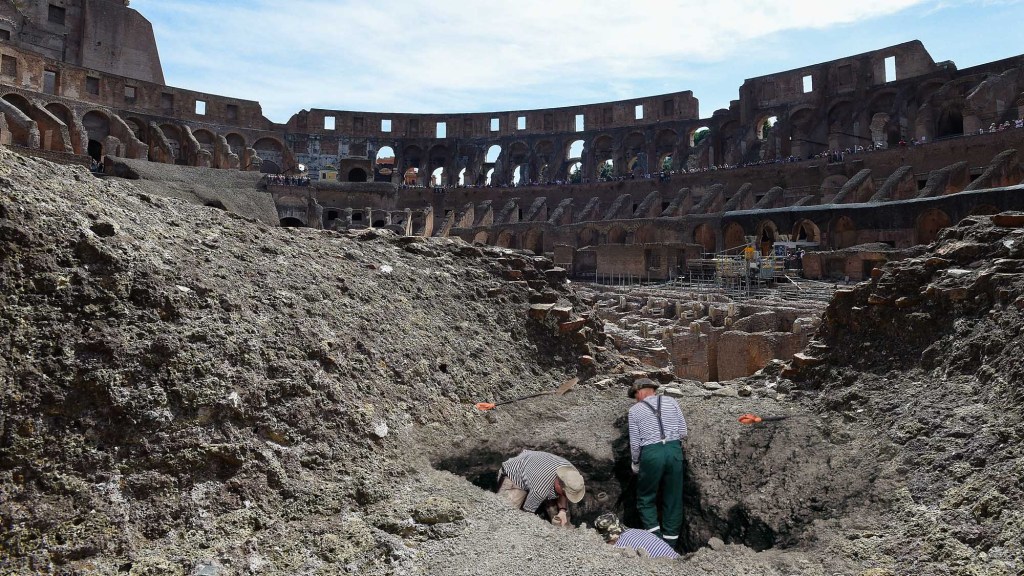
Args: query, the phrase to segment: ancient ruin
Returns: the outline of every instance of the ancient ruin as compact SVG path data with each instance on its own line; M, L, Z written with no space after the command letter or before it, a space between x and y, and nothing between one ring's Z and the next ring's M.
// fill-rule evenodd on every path
M1024 309L1024 126L1024 55L961 70L912 42L747 80L730 106L702 119L691 91L569 108L442 115L303 110L281 125L264 118L260 103L165 86L151 24L122 0L0 1L0 572L14 574L234 575L567 573L773 575L1021 574L1024 569L1021 322ZM692 432L685 446L683 559L653 561L606 545L589 525L608 510L636 525L636 486L630 472L625 390L638 376L656 379L682 406ZM525 446L571 459L587 479L587 496L572 508L576 526L566 531L506 506L494 495L496 466ZM737 421L745 412L780 418L754 424ZM481 412L474 403L530 398ZM543 394L576 379L566 395Z

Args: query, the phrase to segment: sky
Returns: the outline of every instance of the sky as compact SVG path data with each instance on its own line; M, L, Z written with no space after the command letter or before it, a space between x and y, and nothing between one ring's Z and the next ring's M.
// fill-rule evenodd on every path
M936 62L951 60L961 69L1023 53L1024 0L635 0L629 1L585 0L435 0L431 2L404 0L133 0L130 4L153 24L167 85L206 93L259 101L267 118L281 124L303 109L404 113L502 112L587 104L691 90L700 103L700 116L705 119L737 97L743 80L879 49L915 39L921 40Z

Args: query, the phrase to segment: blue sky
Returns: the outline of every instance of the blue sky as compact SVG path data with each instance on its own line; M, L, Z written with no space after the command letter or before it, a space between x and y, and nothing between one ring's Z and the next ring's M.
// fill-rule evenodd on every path
M520 0L514 3L485 0L446 0L442 2L323 0L134 0L130 5L153 23L168 85L261 102L265 116L280 123L302 109L319 108L360 111L436 113L519 110L593 103L688 90L700 101L700 117L707 117L736 98L743 80L919 39L936 61L953 60L960 69L1023 53L1024 0L791 0L786 2L763 0Z

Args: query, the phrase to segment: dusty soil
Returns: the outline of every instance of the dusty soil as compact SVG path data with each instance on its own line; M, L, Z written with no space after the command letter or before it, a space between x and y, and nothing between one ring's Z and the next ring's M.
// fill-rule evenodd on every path
M995 227L986 219L952 230L932 249L948 266L923 258L888 265L880 278L839 295L829 308L804 369L784 371L777 364L749 379L719 384L684 381L605 348L601 324L549 262L529 255L442 239L402 239L385 232L346 233L272 227L231 213L141 191L128 181L98 181L85 172L0 151L0 572L16 574L485 574L507 569L522 574L1020 574L1022 537L1019 362L1022 231ZM660 378L677 389L693 434L687 443L685 559L677 563L630 557L605 545L585 524L606 509L634 518L625 432L625 385L638 373ZM489 489L498 463L525 447L555 450L575 461L588 480L588 497L572 510L581 528L557 530L534 516L505 509ZM483 413L471 405L554 389L571 376L582 380L566 397L542 396ZM555 302L585 323L564 332L555 316L527 312L537 302ZM735 418L746 411L791 416L778 423L743 426Z

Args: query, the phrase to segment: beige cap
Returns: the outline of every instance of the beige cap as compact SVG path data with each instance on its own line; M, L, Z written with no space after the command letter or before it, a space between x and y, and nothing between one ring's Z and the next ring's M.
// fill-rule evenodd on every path
M583 477L575 467L571 466L562 466L556 469L556 476L560 479L566 496L569 501L573 503L577 503L582 500L585 494L585 485Z

